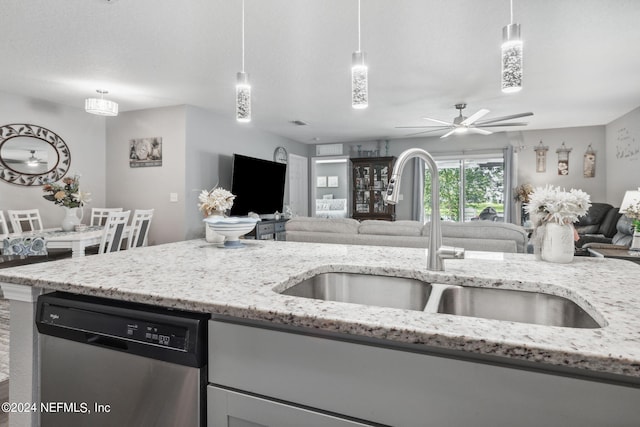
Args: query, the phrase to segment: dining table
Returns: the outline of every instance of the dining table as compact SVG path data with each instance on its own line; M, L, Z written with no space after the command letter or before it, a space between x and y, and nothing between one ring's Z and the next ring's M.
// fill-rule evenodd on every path
M60 228L55 228L19 233L10 233L7 237L12 238L41 237L45 239L47 249L71 249L73 258L85 256L86 248L92 246L100 245L103 233L104 226L89 226L81 231L64 231ZM124 238L128 237L129 231L129 227L125 227L123 232Z

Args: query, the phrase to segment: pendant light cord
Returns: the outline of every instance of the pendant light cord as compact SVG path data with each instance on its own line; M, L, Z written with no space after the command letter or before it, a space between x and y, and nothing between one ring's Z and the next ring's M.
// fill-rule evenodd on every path
M513 0L510 0L510 23L513 24Z
M245 66L245 2L246 1L242 0L242 70L241 70L244 74Z
M361 50L361 2L362 1L358 0L358 52L362 51Z

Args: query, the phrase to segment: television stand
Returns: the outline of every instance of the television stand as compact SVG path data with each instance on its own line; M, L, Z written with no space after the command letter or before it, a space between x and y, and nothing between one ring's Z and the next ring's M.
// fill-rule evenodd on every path
M262 220L257 222L255 228L249 233L245 236L246 238L263 239L281 240L285 240L285 223L289 220L285 218L282 218L277 220L273 219L269 220Z

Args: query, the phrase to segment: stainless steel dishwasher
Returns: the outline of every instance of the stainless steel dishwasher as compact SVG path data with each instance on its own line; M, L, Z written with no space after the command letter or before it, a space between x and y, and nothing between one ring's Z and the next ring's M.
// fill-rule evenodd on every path
M40 333L41 369L41 423L43 427L108 426L194 426L201 427L206 425L206 333L208 314L187 312L106 299L56 292L38 297L36 324Z

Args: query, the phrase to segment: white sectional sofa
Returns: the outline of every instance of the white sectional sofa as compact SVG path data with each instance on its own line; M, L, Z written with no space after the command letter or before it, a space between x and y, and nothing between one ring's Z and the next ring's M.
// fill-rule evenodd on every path
M425 224L415 221L394 221L366 220L361 222L350 218L324 218L294 217L285 224L286 240L291 241L306 242L352 244L427 248L430 229L430 223ZM524 228L513 224L487 221L475 221L462 223L442 221L443 245L463 248L469 250L516 253L526 253L528 238Z

